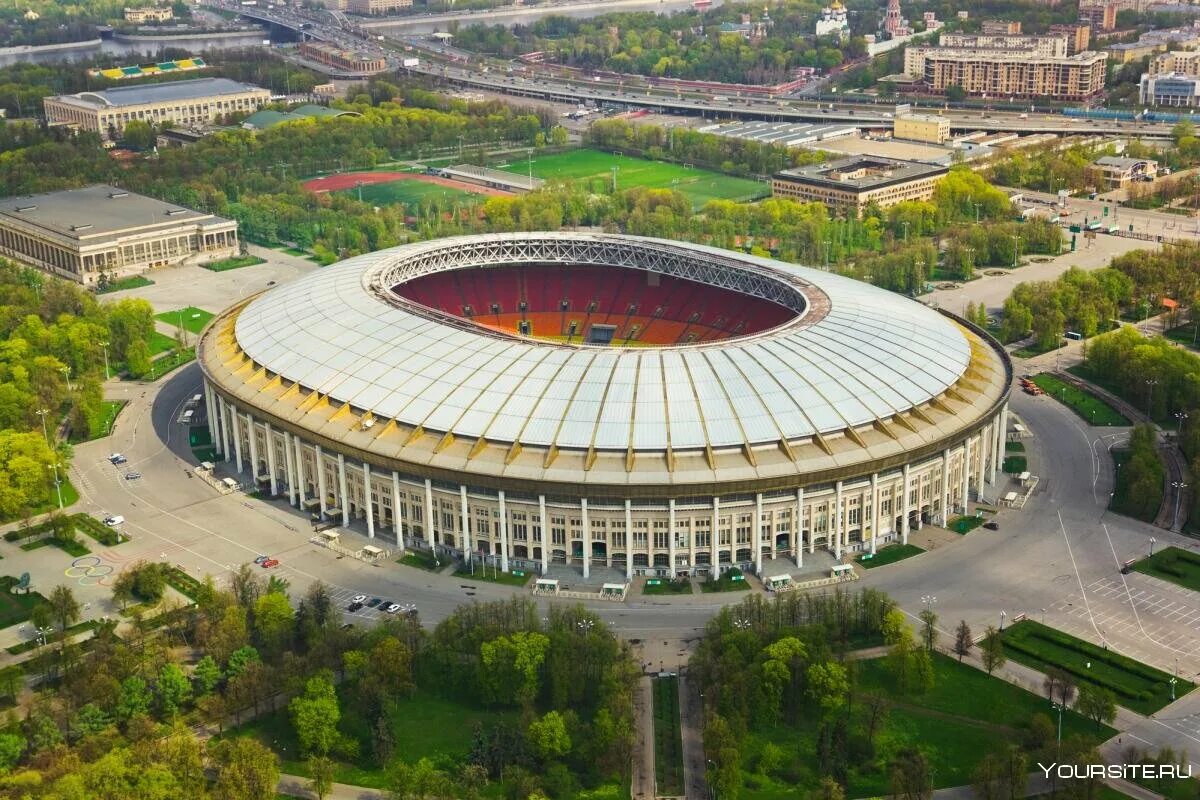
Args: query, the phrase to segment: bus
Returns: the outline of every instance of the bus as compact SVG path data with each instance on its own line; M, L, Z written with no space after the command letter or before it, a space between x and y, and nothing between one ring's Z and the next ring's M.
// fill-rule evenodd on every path
M1117 235L1119 231L1119 226L1113 225L1106 230L1109 235Z
M1101 230L1102 226L1101 222L1097 220L1098 221L1093 221L1087 224L1085 229L1088 231L1097 231Z

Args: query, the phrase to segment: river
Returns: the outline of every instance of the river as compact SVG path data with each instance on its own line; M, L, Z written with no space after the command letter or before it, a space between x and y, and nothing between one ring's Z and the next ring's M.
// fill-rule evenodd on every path
M605 0L600 2L566 3L532 7L505 7L461 13L451 13L408 17L365 22L361 27L392 36L397 36L445 31L450 22L456 21L463 26L476 23L489 24L502 24L508 27L530 24L545 16L554 15L582 18L587 18L615 11L653 11L659 13L668 13L692 8L692 0ZM720 6L723 0L713 0L712 7Z
M222 49L242 49L262 44L265 34L253 33L239 33L217 38L173 37L169 40L129 41L117 41L110 39L81 43L75 47L56 45L43 49L36 47L15 52L11 49L0 50L0 66L8 66L19 62L48 63L67 61L88 61L101 54L118 56L121 62L130 64L157 58L167 48L186 51L193 54Z

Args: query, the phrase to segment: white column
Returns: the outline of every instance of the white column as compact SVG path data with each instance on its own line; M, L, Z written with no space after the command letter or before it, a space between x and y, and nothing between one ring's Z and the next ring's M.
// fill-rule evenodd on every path
M878 473L873 473L871 480L872 511L871 528L870 553L873 555L877 552L877 542L878 530L880 523L880 495L878 481Z
M668 520L669 536L668 545L669 567L669 575L673 578L675 577L676 549L675 528L676 524L675 505L675 498L669 499ZM627 510L629 501L627 499Z
M795 561L798 568L803 567L804 544L803 530L804 506L804 490L802 487L797 489L796 496L796 503L794 515L794 524L793 541Z
M372 497L371 470L369 464L364 461L363 468L364 502L366 510L366 516L368 532L368 537L372 539L375 538L374 517L372 503Z
M509 550L508 533L508 523L505 493L499 490L498 494L500 515L501 553L501 570L505 572L509 572L508 557ZM585 577L587 575L585 566Z
M1007 432L1008 406L1006 402L999 413L997 439L997 450L993 468L998 471L1002 470L1006 450Z
M903 468L903 481L901 503L902 516L901 525L901 539L903 545L908 543L911 509L909 504L910 492L910 465L906 463Z
M303 458L303 449L300 437L293 437L294 449L293 459L295 467L296 475L297 506L303 509L306 499L305 495L306 491Z
M943 527L948 526L950 497L949 480L950 475L949 468L951 451L947 448L943 453L942 477L941 486L942 497L941 498L941 522Z
M337 457L338 465L338 479L342 520L343 527L348 527L350 523L349 508L349 502L345 461L345 457L342 453L338 453Z
M213 400L213 392L209 384L205 381L204 386L205 405L206 419L211 440L214 446L214 450L218 453L222 452L221 444L219 440L219 426L215 414L215 410Z
M834 539L835 545L835 558L840 560L842 556L842 524L843 482L839 480L836 485L836 489L833 518L831 521L831 533Z
M240 415L231 404L228 408L229 418L232 425L232 434L237 470L239 474L243 471L243 464L240 431Z
M323 451L321 445L316 445L315 450L315 461L316 465L318 490L319 494L319 511L323 520L326 516L328 511L327 496L328 498L325 464Z
M431 479L426 479L425 484L424 503L425 509L424 513L426 540L430 549L433 550L435 545L434 534L434 527L436 520L436 514L434 509L431 483Z
M721 562L719 557L721 547L719 537L719 498L715 495L713 499L712 522L711 532L713 544L711 550L713 555L712 572L715 575L719 575Z
M591 534L587 506L587 498L581 498L581 518L583 542L583 577L586 578L590 576L590 560Z
M267 449L268 470L270 474L270 484L271 496L278 495L277 465L275 449L275 443L271 426L268 421L265 425L265 438Z
M757 493L755 497L755 502L753 538L755 572L761 579L762 575L762 493Z
M460 516L462 532L462 546L465 562L469 568L473 552L471 545L470 535L469 530L470 524L466 485L460 485Z
M971 443L970 438L964 441L961 483L961 491L962 505L965 513L968 507L970 473L971 453Z
M402 511L403 507L400 496L400 483L398 473L392 470L392 492L393 514L393 529L395 533L399 552L403 554L405 545L403 527L403 515Z
M633 575L632 556L632 548L633 536L632 521L631 500L627 498L625 501L625 518L626 540L626 576L627 580L631 580ZM675 501L671 499L672 515Z
M295 486L294 453L292 446L290 433L287 431L283 431L283 452L285 475L289 504L294 506L295 502Z
M538 499L539 507L539 522L541 534L541 574L544 576L547 571L549 562L549 552L551 548L551 536L549 522L547 516L545 496L540 494ZM632 561L631 554L628 561Z
M252 416L248 411L246 414L246 428L249 447L252 484L252 489L257 491L258 469L258 451L256 433L256 427Z

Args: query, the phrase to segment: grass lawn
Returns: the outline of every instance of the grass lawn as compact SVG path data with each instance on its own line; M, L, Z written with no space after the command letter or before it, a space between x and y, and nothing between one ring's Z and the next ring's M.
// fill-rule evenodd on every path
M1005 629L1002 635L1005 653L1012 660L1043 671L1050 667L1059 667L1077 680L1106 688L1114 692L1118 704L1142 714L1150 714L1170 703L1169 674L1132 659L1031 620L1024 620ZM1180 679L1175 687L1176 698L1192 691L1194 684Z
M686 195L697 210L711 199L730 199L753 200L768 196L771 188L765 183L721 174L713 171L664 162L660 162L590 149L579 149L534 158L531 166L533 176L545 179L578 182L594 182L608 188L612 186L613 166L617 167L617 188L629 188L637 186L675 189ZM511 166L512 171L522 173L531 167L523 159L517 159Z
M857 557L856 561L865 568L870 569L897 562L925 552L923 548L910 544L892 544L878 549L874 556L865 553Z
M496 711L462 704L419 692L411 698L396 700L390 719L395 743L395 753L411 764L424 757L435 759L442 754L458 760L468 755L476 723L489 728L502 721L516 721L515 711ZM225 733L226 736L252 735L279 754L281 772L307 776L307 763L300 755L299 747L286 709L282 708ZM349 713L344 699L340 730L361 742L361 757L353 761L335 761L335 781L370 788L384 788L385 773L372 762L368 731L363 716Z
M717 579L710 578L699 583L702 593L745 591L751 589L749 584L739 570L727 570Z
M1200 349L1200 340L1197 339L1197 335L1200 334L1200 322L1190 323L1172 328L1163 335L1173 341L1180 343L1193 350Z
M63 508L67 508L78 502L79 496L77 491L67 478L64 470L60 472L62 501ZM59 508L58 495L52 484L49 499L44 503L29 510L30 517L35 517ZM0 517L0 523L7 523L21 519L22 515L18 514L7 518Z
M1022 442L1012 441L1005 442L1005 453L1025 453L1025 446Z
M107 401L102 401L103 415L94 429L89 432L90 435L85 438L75 436L72 430L72 442L88 441L108 436L117 417L128 401L124 400Z
M1143 509L1141 502L1134 502L1135 498L1131 497L1128 477L1129 473L1121 468L1131 459L1131 451L1127 449L1114 449L1110 452L1114 462L1115 478L1115 484L1109 505L1109 510L1145 522L1152 523L1157 515L1159 507L1147 510Z
M950 530L960 534L966 534L982 525L985 520L981 515L956 516L947 527Z
M189 306L182 309L159 313L155 318L171 326L178 328L181 324L184 329L193 334L198 334L215 315L212 313L193 306Z
M888 764L893 755L903 747L918 746L930 761L935 788L972 784L972 773L984 756L1006 744L1018 744L1034 714L1051 714L1047 700L943 655L935 654L933 661L935 679L933 689L922 695L904 695L898 690L885 658L857 662L860 690L882 692L893 704L876 737L876 760L851 764L846 795L850 798L890 796ZM807 715L794 727L752 730L742 754L742 765L754 766L763 744L769 741L784 749L784 772L788 773L788 782L747 774L747 786L740 795L754 800L805 799L818 784L817 721L814 715ZM1070 710L1063 717L1063 737L1078 734L1107 738L1116 732L1103 726L1098 735L1093 724Z
M147 340L149 352L152 357L161 353L164 353L178 346L176 340L172 337L155 330L151 334Z
M1056 400L1061 402L1090 424L1098 426L1129 426L1131 422L1106 402L1092 393L1078 388L1049 373L1043 373L1032 377L1032 382Z
M30 618L33 608L46 601L45 597L35 591L28 592L12 593L11 589L17 583L18 579L11 576L2 576L0 580L0 628L5 628L26 621Z
M691 582L687 579L651 578L643 585L642 594L647 595L669 595L692 594Z
M103 289L97 289L97 294L107 293L153 285L155 282L141 275L132 276L108 283Z
M1188 589L1200 592L1200 555L1175 547L1168 547L1156 552L1153 556L1140 560L1133 565L1134 570L1171 582Z
M81 543L69 541L65 541L50 537L46 538L24 544L19 547L23 550L29 551L51 546L57 547L73 557L77 557L87 555L91 553L90 549Z
M247 255L243 256L234 257L202 265L206 269L216 272L226 271L265 263L265 259L255 256Z
M455 576L463 580L474 581L481 581L519 587L525 586L532 577L530 573L525 573L521 575L517 575L511 572L496 572L490 568L486 570L480 565L476 564L474 575L467 569L460 569L455 572Z
M655 765L657 792L658 796L680 796L684 794L684 779L679 699L678 677L655 678L653 685L653 706Z
M434 572L439 571L446 566L446 562L439 563L433 554L423 551L409 550L404 556L397 560L398 563L424 570Z
M156 380L183 365L189 363L195 359L195 347L187 348L159 358L151 362L151 369L149 373L143 376L138 380L149 381Z
M389 182L365 185L361 187L361 197L363 202L381 206L402 204L411 214L424 200L439 201L443 209L449 211L455 204L468 206L481 204L486 198L481 195L450 187L413 179L401 179ZM337 193L356 199L359 197L359 188L343 190Z
M1005 473L1012 474L1018 474L1027 471L1027 460L1025 456L1006 456L1003 461L1002 468Z

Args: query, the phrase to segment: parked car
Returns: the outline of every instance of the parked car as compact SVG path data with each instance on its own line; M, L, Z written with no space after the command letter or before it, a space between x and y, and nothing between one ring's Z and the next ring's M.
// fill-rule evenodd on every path
M266 555L260 555L255 558L253 563L257 565L261 565L266 561L270 559L270 556Z
M130 471L125 474L125 480L136 480L141 478L141 473L136 471Z
M367 596L361 594L353 597L352 602L360 604L365 604L367 601Z
M270 569L275 567L279 565L280 561L278 559L270 558L260 564L263 569Z
M390 603L385 610L388 614L393 614L399 611L401 607L400 605L395 603Z
M1000 527L998 523L993 521L989 521L991 522L984 523L983 527L988 530L997 531Z
M104 524L110 527L116 527L124 523L125 520L123 516L119 515L109 515L102 520Z
M109 462L115 465L123 464L127 462L127 458L123 455L119 453L113 453L108 456Z
M375 597L370 600L367 604L368 607L373 608L377 607L383 602L381 598Z
M360 602L353 602L348 605L347 610L350 612L356 612L363 608L363 604Z

